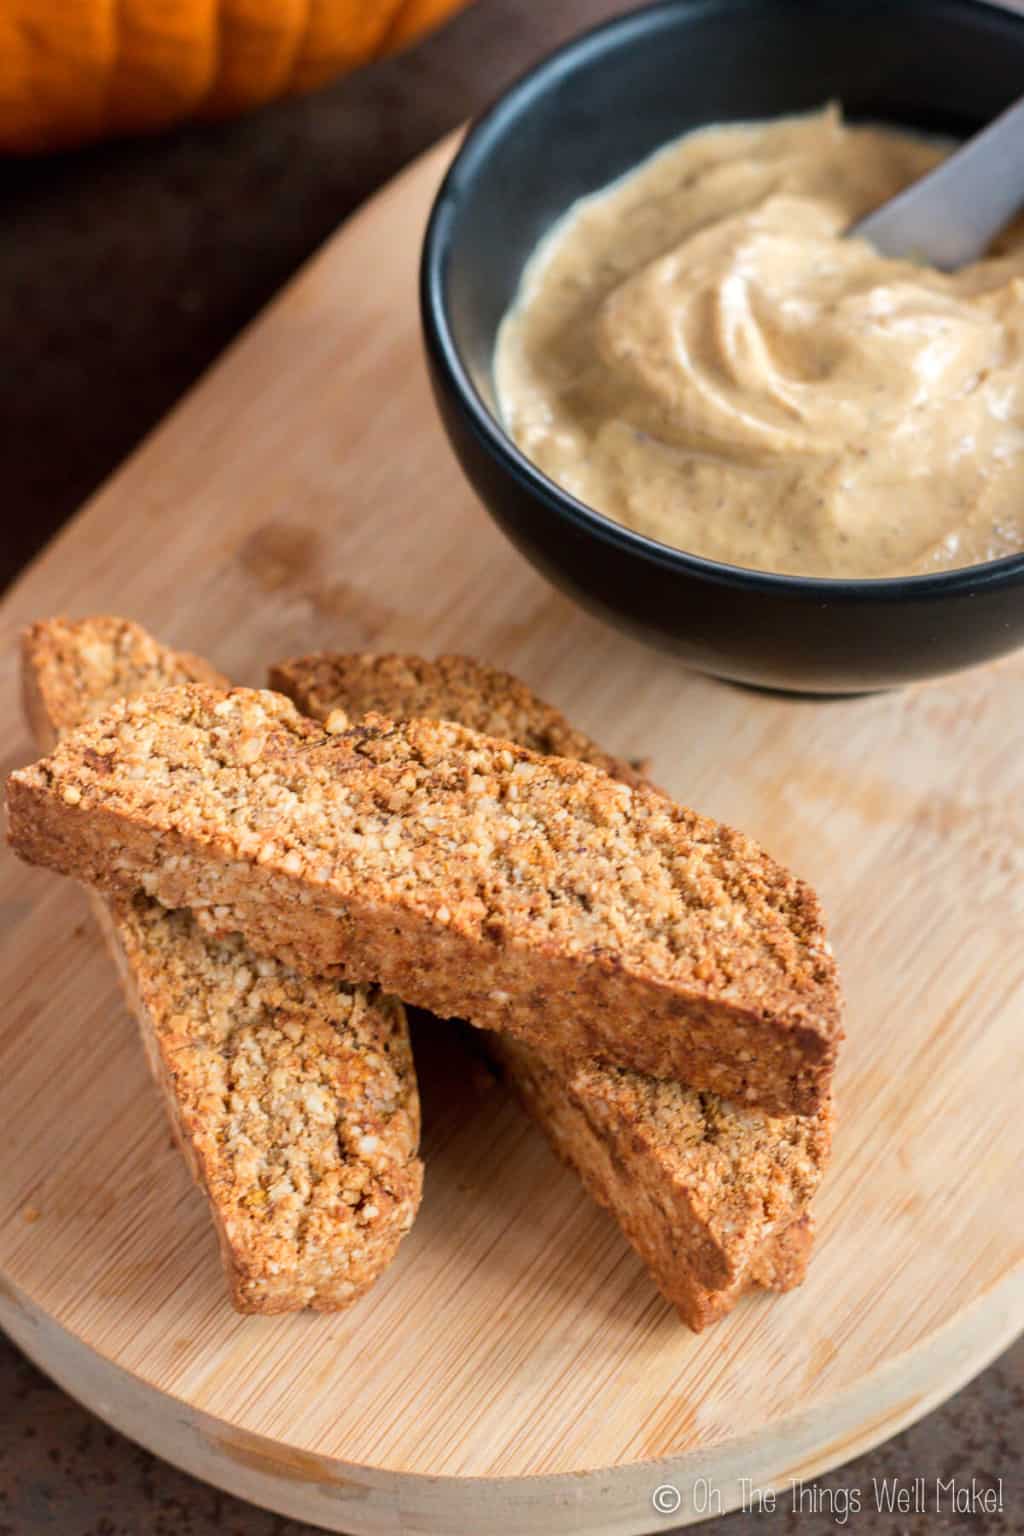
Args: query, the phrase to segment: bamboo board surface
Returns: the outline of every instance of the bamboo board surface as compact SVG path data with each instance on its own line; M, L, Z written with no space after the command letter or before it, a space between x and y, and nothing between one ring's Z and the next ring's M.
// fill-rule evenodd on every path
M425 213L452 146L438 146L350 222L21 579L0 611L5 771L34 756L17 704L16 631L36 616L112 611L140 619L164 640L203 653L240 682L260 683L269 660L316 647L467 651L519 673L612 752L652 757L656 779L688 804L745 828L820 889L850 1001L835 1166L818 1200L819 1248L804 1289L780 1300L752 1299L699 1339L678 1324L610 1219L593 1206L449 1025L415 1036L424 1097L427 1182L422 1212L397 1261L367 1297L346 1315L241 1319L225 1305L212 1228L171 1142L140 1046L80 891L5 854L0 872L0 1136L0 1323L46 1370L112 1423L197 1474L283 1512L351 1532L639 1532L664 1528L737 1503L740 1477L779 1485L850 1458L927 1410L982 1366L1024 1326L1024 1202L1019 1084L1024 1078L1024 658L905 693L819 703L753 693L699 677L600 626L551 590L497 533L461 479L434 415L420 353L413 278ZM672 1519L651 1507L660 1483L680 1489Z

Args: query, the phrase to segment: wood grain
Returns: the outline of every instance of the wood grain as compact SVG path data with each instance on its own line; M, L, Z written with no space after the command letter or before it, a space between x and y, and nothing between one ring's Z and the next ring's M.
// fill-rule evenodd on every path
M349 1315L243 1320L226 1307L206 1212L170 1142L135 1033L79 891L4 855L0 878L0 1129L0 1321L46 1370L117 1426L200 1475L284 1512L347 1531L539 1532L664 1530L649 1498L658 1482L677 1482L684 1500L674 1523L698 1517L702 1477L733 1505L740 1477L778 1483L844 1461L918 1416L983 1366L1024 1324L1024 1203L1018 1085L1024 1072L1024 663L1020 658L915 691L821 704L755 693L700 678L593 622L548 588L499 536L462 481L435 420L421 361L413 278L422 224L450 146L439 146L349 224L28 572L0 609L0 686L8 725L5 770L34 755L18 714L15 633L27 620L57 612L122 611L244 681L261 682L265 661L312 648L464 649L519 673L614 753L652 756L657 780L698 809L739 824L820 889L850 997L836 1164L817 1203L820 1247L804 1289L782 1300L753 1299L700 1339L681 1329L610 1220L589 1204L455 1030L419 1037L428 1178L422 1215L392 1269Z

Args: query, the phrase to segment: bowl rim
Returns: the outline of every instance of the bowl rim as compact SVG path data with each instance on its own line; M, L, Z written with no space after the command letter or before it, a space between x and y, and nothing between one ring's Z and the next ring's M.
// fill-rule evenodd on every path
M428 351L461 406L478 441L522 489L579 530L640 559L717 585L796 595L821 602L970 597L985 589L1024 582L1024 551L995 560L928 573L882 577L823 577L765 571L719 562L661 542L617 522L573 496L538 468L518 447L481 396L463 360L448 319L446 271L453 228L464 189L486 173L488 154L511 120L530 110L531 101L589 57L629 45L635 36L675 21L681 12L695 19L702 14L762 10L765 0L656 0L651 3L615 16L573 36L526 69L470 124L433 200L422 243L419 279L421 317ZM933 22L944 12L972 15L996 27L1024 35L1024 13L987 0L902 0L903 10L927 9ZM821 10L833 13L844 7L835 0L815 0ZM863 16L863 0L846 1Z

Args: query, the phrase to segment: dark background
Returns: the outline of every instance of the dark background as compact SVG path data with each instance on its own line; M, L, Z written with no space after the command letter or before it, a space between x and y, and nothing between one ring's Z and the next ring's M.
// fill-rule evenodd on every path
M246 121L34 162L0 164L4 238L0 244L0 360L6 384L1 458L7 485L0 581L5 586L340 221L409 159L485 104L532 61L568 35L625 7L606 0L479 0L468 12L409 54L374 66L314 97L282 104ZM0 1536L304 1536L310 1529L242 1504L155 1460L79 1408L0 1338ZM969 1530L977 1536L1024 1532L1024 1348L1022 1341L950 1403L887 1445L819 1482L821 1489L861 1487L866 1508L845 1528L874 1536ZM952 1477L986 1484L1003 1479L1004 1513L972 1519L880 1515L871 1511L871 1478ZM821 1536L843 1529L826 1515L793 1516L784 1498L776 1515L734 1515L716 1524L728 1536Z

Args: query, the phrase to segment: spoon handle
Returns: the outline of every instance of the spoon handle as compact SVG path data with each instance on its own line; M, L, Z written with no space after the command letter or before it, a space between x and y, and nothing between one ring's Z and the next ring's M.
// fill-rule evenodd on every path
M1024 97L930 173L852 227L849 234L870 241L882 255L924 261L944 270L953 270L984 255L992 240L1024 204Z

